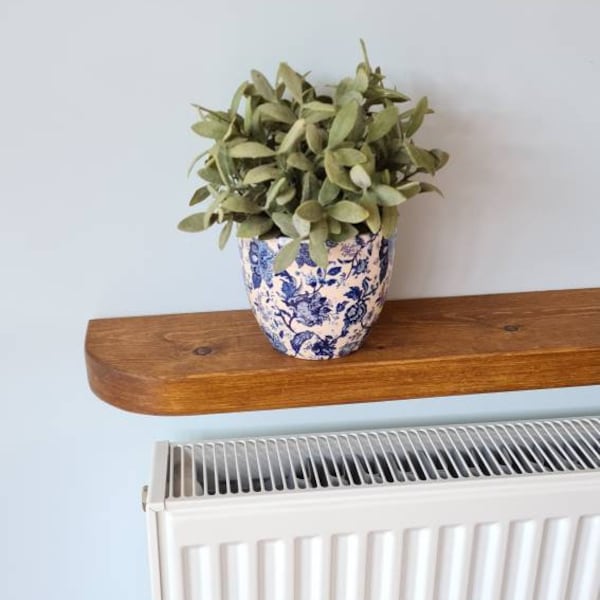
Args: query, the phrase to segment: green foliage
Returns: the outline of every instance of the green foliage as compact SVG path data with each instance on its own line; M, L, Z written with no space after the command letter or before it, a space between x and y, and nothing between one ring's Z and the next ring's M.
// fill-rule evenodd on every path
M190 206L203 202L204 210L184 218L178 226L183 231L202 231L215 224L221 224L219 247L225 246L235 223L238 237L270 238L280 236L292 238L278 254L275 266L277 272L293 262L302 240L308 240L311 258L323 268L327 262L327 240L342 241L360 233L381 231L386 237L393 235L397 224L397 205L418 194L441 191L431 183L413 179L420 174L433 175L447 163L449 154L439 149L427 150L416 145L413 137L431 111L426 96L409 109L399 113L397 105L410 101L406 95L384 86L384 76L379 67L372 70L362 41L364 59L357 67L355 76L341 79L331 95L318 92L308 80L285 63L281 62L274 85L259 71L251 70L251 79L237 88L228 111L215 111L197 105L200 119L191 126L195 134L213 141L213 145L195 160L191 168L203 157L204 163L197 173L205 182L193 195Z

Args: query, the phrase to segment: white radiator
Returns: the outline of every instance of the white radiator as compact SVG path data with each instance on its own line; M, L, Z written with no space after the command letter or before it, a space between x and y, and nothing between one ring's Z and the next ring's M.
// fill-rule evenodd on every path
M156 445L152 480L145 496L154 600L600 600L600 418L563 419L223 440L189 444L160 443Z

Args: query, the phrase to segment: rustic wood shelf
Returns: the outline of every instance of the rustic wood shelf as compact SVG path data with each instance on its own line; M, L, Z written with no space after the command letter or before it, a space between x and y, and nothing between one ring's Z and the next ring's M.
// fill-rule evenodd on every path
M389 301L361 351L342 359L314 362L285 357L272 349L248 310L91 320L89 324L85 347L89 381L93 391L103 400L128 411L159 415L183 415L217 413L475 393L600 384L600 288L589 289Z

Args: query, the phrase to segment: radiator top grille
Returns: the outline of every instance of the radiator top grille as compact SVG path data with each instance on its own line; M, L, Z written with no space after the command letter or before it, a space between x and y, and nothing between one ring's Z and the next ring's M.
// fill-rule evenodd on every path
M204 498L338 488L390 485L483 478L508 477L549 473L600 470L600 417L543 420L409 428L207 441L187 444L170 444L167 489L167 497L171 499Z

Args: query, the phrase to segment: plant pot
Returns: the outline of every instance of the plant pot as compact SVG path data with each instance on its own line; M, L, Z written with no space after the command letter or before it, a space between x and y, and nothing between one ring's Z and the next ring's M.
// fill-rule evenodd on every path
M261 328L275 349L290 356L312 360L322 360L345 356L358 349L381 311L389 285L395 248L395 238L387 239L379 234L361 234L349 240L338 243L329 242L329 262L326 270L319 267L311 260L307 242L302 242L298 256L288 269L279 273L273 273L273 261L279 249L290 241L284 237L266 240L250 239L239 239L244 279L252 310Z

